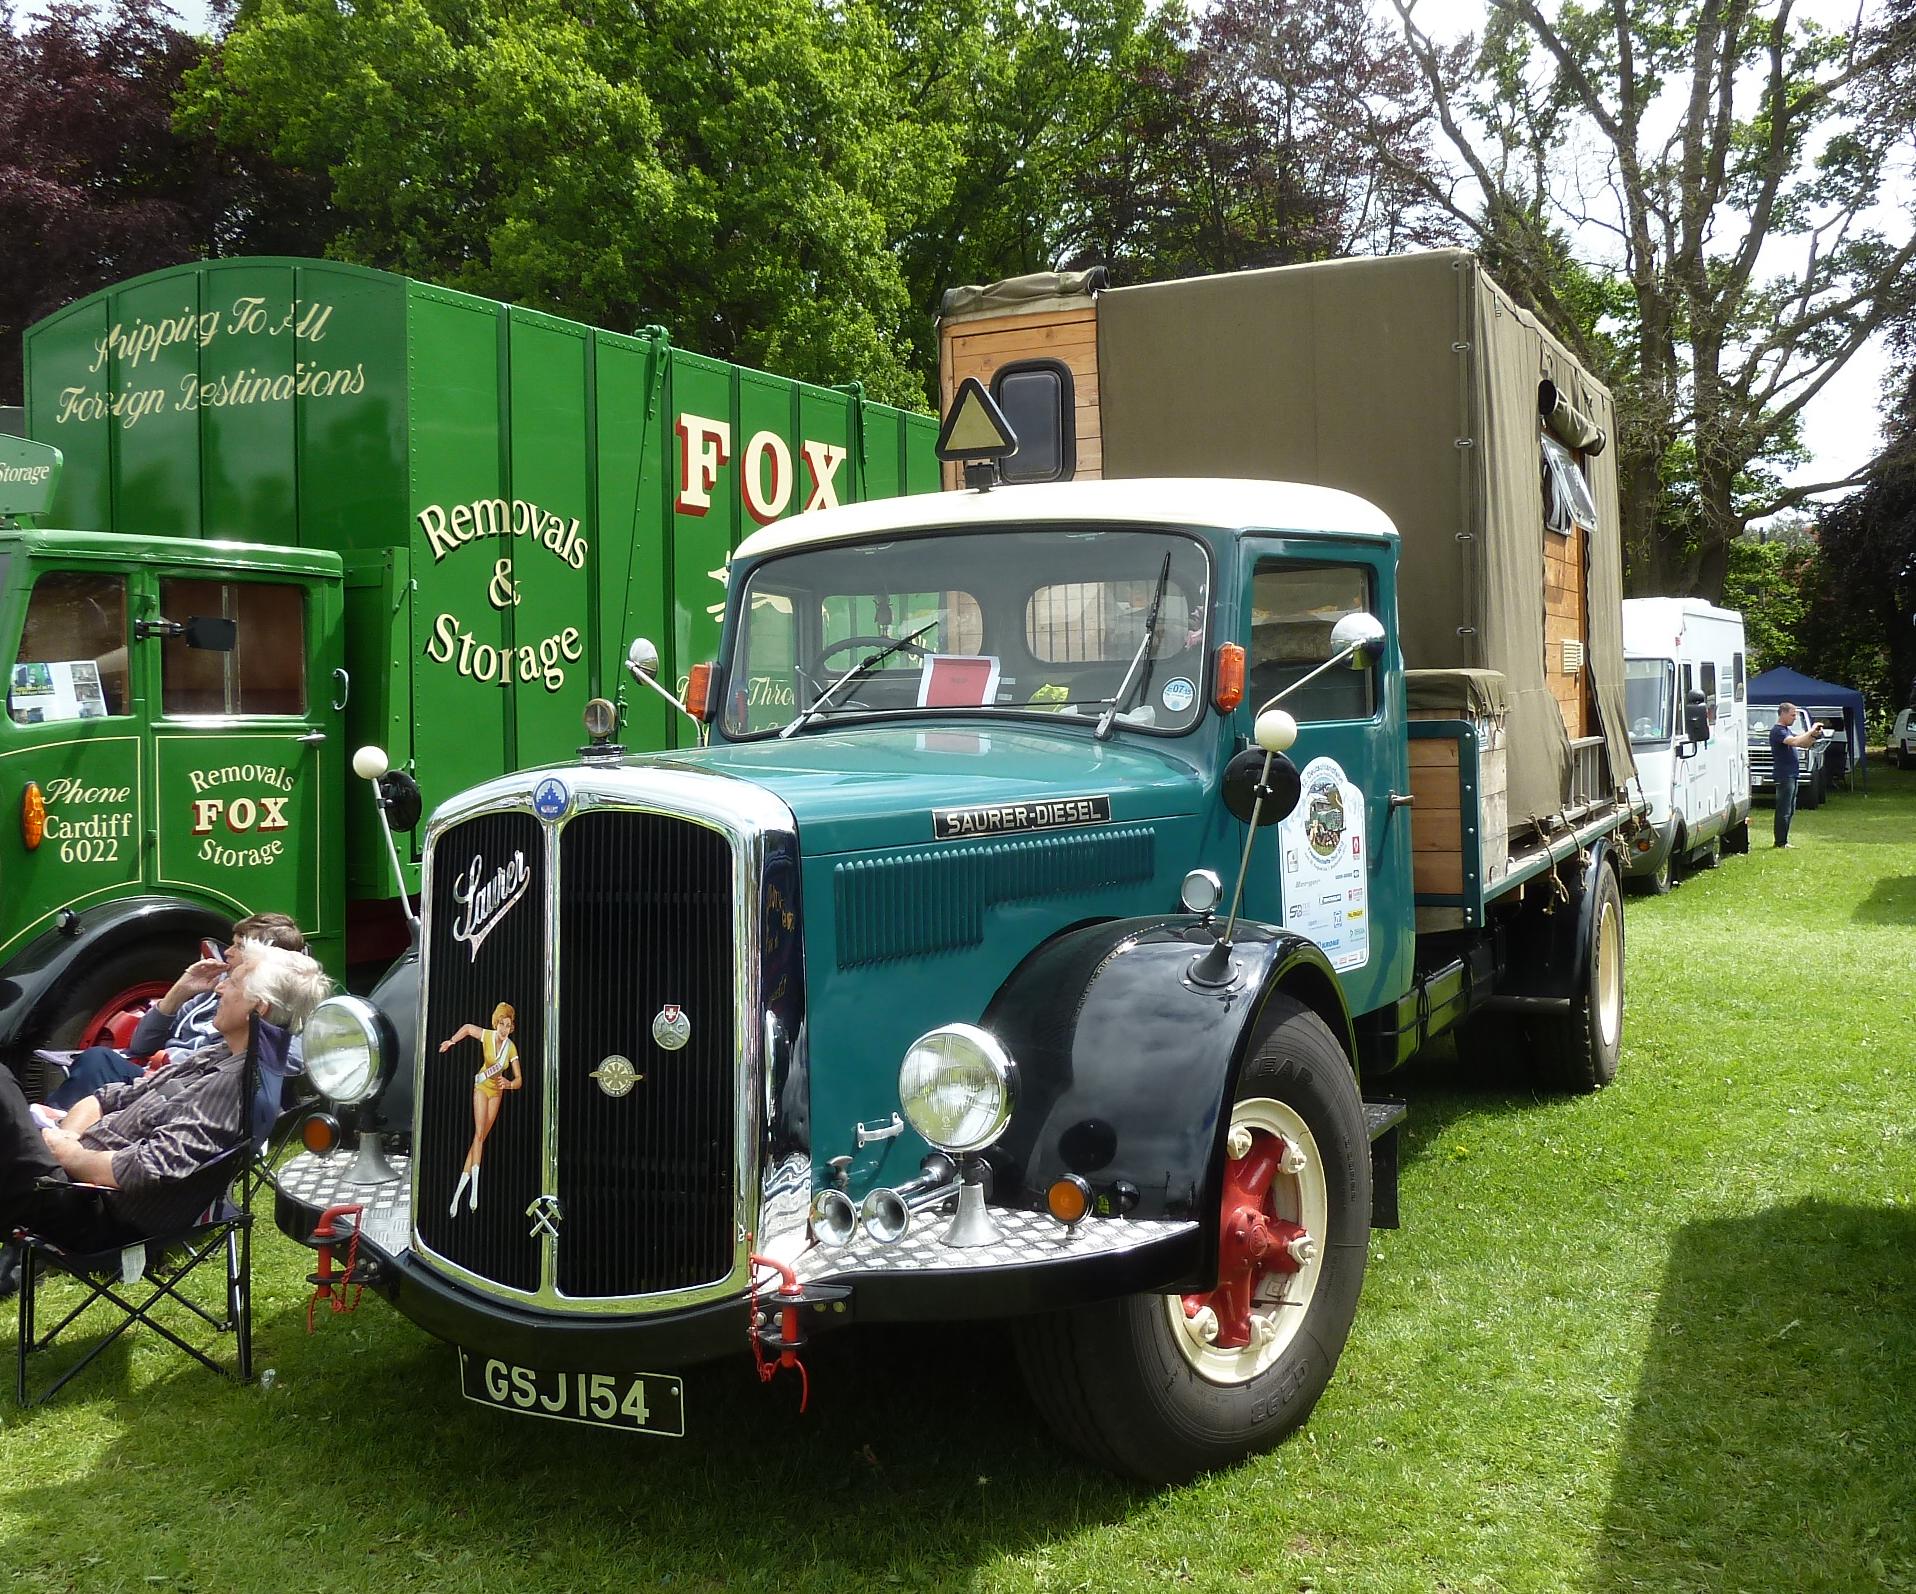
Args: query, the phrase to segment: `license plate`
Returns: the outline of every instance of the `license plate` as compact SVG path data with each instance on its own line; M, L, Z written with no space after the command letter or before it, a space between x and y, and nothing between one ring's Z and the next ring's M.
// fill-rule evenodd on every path
M460 1349L462 1394L469 1400L519 1413L624 1430L683 1438L685 1432L682 1383L678 1376L654 1373L557 1372L524 1367Z

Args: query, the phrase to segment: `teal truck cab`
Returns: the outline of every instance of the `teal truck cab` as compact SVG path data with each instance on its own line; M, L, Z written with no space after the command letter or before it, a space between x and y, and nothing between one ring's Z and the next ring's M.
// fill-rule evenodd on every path
M357 1243L355 1276L459 1352L464 1393L507 1410L670 1433L698 1423L673 1368L750 1350L769 1376L812 1335L850 1322L1011 1319L1034 1399L1063 1437L1109 1468L1175 1480L1268 1446L1304 1419L1330 1377L1355 1314L1372 1225L1396 1223L1395 1107L1359 1090L1465 1019L1571 1088L1596 1089L1615 1072L1622 1019L1622 909L1611 842L1636 813L1614 781L1518 835L1488 828L1499 678L1477 670L1423 688L1413 721L1400 638L1399 536L1388 516L1351 492L1274 482L1131 479L939 494L805 514L752 533L731 558L718 662L687 693L707 744L640 757L619 748L612 705L595 701L578 757L482 783L438 807L425 833L420 947L371 996L333 998L308 1027L307 1061L357 1159L301 1154L281 1172L277 1221L301 1242ZM1454 860L1454 879L1418 887L1419 849Z

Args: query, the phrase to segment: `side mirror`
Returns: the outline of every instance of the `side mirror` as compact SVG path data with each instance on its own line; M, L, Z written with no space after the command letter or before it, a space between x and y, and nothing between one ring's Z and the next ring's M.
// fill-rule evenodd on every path
M237 623L231 618L192 616L184 624L182 635L187 647L195 649L224 652L235 651Z
M1358 611L1343 616L1334 625L1330 643L1335 654L1349 649L1348 667L1362 672L1372 667L1381 655L1387 638L1386 629L1378 619L1366 612Z
M1685 734L1692 742L1703 742L1708 740L1710 731L1709 722L1708 701L1702 692L1693 690L1686 699L1685 712Z
M643 636L633 638L626 656L626 667L635 679L657 682L660 662L657 646Z

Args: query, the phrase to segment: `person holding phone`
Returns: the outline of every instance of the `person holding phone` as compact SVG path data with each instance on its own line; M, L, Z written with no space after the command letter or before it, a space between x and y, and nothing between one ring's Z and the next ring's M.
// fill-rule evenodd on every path
M1774 845L1778 848L1790 848L1789 833L1797 802L1797 791L1800 774L1799 750L1815 744L1823 728L1821 721L1812 723L1807 730L1795 734L1791 729L1799 714L1794 703L1784 702L1777 709L1778 717L1769 732L1775 790L1775 807L1773 827Z
M232 945L206 940L201 943L201 958L186 968L166 993L141 1017L124 1052L105 1046L90 1047L75 1055L64 1083L48 1094L46 1105L57 1110L69 1109L107 1085L135 1080L145 1072L141 1060L163 1051L186 1053L214 1044L219 1037L215 1022L219 1001L218 986L238 955L240 941L254 941L302 954L307 950L305 938L289 915L274 912L250 915L234 924Z

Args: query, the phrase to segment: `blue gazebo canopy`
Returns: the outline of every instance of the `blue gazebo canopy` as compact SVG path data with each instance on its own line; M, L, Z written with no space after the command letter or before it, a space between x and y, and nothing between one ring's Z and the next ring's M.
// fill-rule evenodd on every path
M1862 693L1854 688L1821 681L1786 667L1774 667L1750 678L1747 684L1748 700L1755 703L1774 705L1787 701L1805 709L1844 708L1852 765L1862 765L1866 760L1865 704Z

